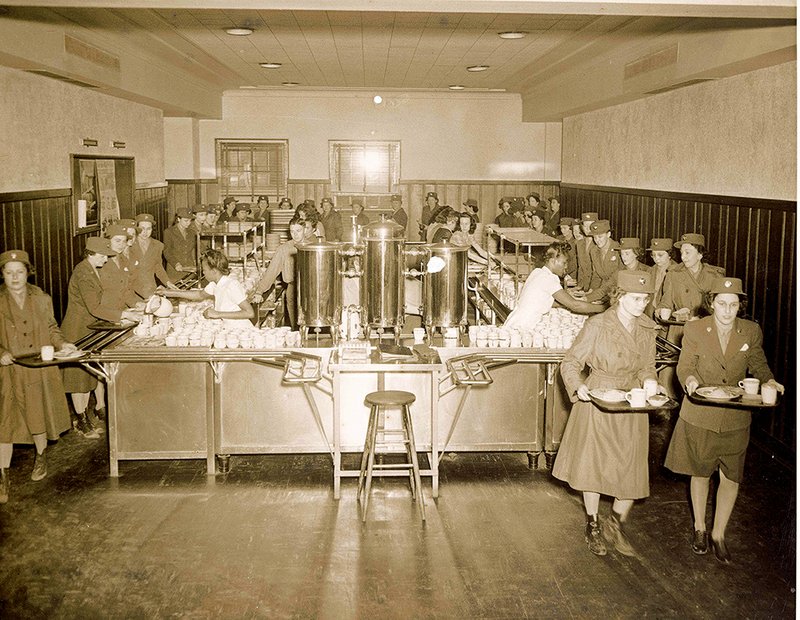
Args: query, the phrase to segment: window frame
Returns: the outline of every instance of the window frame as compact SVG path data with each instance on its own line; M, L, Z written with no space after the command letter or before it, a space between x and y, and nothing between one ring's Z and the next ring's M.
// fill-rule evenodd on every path
M216 174L221 198L231 196L248 199L251 203L256 201L258 195L267 195L277 201L280 197L288 195L289 189L289 139L232 138L215 138ZM279 183L275 185L275 193L271 188L265 189L255 187L251 176L248 192L243 192L241 187L232 188L229 182L231 173L224 174L230 169L223 166L224 156L228 145L238 145L250 147L251 159L250 163L251 169L247 174L252 174L253 160L252 153L260 146L275 145L281 153L282 161ZM269 154L270 150L262 151Z
M329 170L331 194L335 196L357 194L375 196L387 196L397 193L401 177L401 140L338 140L329 140ZM341 175L337 162L340 147L352 147L359 146L366 149L371 146L387 147L389 156L388 171L388 177L386 181L385 191L373 191L367 189L367 174L364 170L364 182L361 188L342 187L340 181Z

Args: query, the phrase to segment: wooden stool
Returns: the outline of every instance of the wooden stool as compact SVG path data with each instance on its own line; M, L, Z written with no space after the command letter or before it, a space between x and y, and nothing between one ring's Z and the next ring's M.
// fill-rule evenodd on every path
M368 394L365 398L365 403L371 406L359 476L357 498L362 504L362 522L366 520L373 470L380 470L389 475L408 475L412 499L417 499L422 520L425 521L425 506L409 405L415 401L415 394L403 391L377 391ZM379 434L381 435L380 442L383 446L403 445L407 456L407 461L399 464L375 464L376 446ZM385 415L381 415L386 408L401 408L401 429L385 429ZM387 442L387 436L394 436L399 438Z

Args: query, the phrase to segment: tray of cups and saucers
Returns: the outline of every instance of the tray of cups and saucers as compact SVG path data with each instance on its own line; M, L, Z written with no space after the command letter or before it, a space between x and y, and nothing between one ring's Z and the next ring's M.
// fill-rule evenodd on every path
M759 409L770 409L776 407L779 401L777 391L773 386L761 385L757 379L746 379L739 382L739 385L701 385L693 393L688 395L688 399L694 404L727 408L752 410Z
M653 394L647 397L647 392L641 388L635 388L629 391L610 388L596 388L589 391L589 398L597 408L606 413L648 413L678 407L678 402L662 394Z

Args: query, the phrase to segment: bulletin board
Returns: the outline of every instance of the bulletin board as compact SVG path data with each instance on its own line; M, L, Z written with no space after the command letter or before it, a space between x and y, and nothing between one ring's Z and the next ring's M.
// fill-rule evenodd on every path
M121 218L134 218L135 164L133 157L71 154L72 201L72 218L74 235L103 231L111 223Z

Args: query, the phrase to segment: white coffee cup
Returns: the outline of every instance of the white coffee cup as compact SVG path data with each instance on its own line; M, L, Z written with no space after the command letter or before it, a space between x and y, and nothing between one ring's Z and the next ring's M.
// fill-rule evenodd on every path
M646 406L647 402L647 394L644 388L634 388L625 394L625 398L632 408L641 408Z
M657 380L653 379L646 379L643 383L643 389L645 390L647 398L648 398L656 394L658 390L658 384Z
M660 308L659 311L659 315L662 320L667 320L671 317L672 311L668 308Z
M42 361L53 361L54 357L55 350L53 346L49 345L43 345L41 349L40 353Z
M749 395L757 395L759 392L760 381L755 378L747 378L739 381L738 385L745 390L745 393Z
M777 388L770 384L765 384L761 386L761 395L763 404L768 405L772 405L776 404L777 400Z

